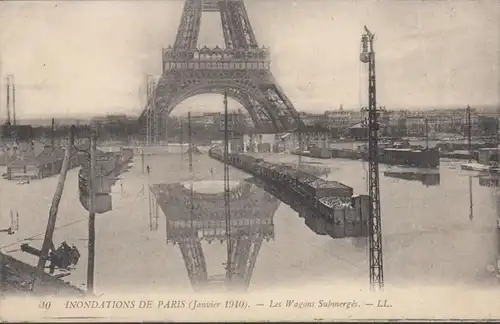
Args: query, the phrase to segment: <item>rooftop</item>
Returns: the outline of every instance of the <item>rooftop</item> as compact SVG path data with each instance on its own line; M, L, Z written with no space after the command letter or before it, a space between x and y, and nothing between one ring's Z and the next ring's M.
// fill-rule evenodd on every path
M350 187L341 183L337 181L327 181L322 179L318 179L308 184L315 188L319 189L324 188L332 188L347 189L351 189Z

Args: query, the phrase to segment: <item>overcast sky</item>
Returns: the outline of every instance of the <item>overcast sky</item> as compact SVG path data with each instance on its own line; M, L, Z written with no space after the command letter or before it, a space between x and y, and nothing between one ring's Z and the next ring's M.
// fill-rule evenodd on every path
M297 110L310 111L338 108L341 103L346 108L356 108L366 102L366 67L359 62L360 38L365 23L376 35L378 102L388 108L408 108L421 109L429 106L484 105L500 103L500 1L409 1L265 0L246 0L247 8L259 44L272 47L272 71ZM0 9L0 53L2 61L2 75L16 74L18 115L29 116L128 112L139 112L139 88L146 74L159 74L161 67L161 48L173 44L184 1L165 1L67 1L63 2L41 1L12 1L2 3ZM199 44L223 46L219 18L210 12L203 17ZM221 99L213 94L185 100L177 111L221 109ZM5 92L2 88L2 115L5 114Z

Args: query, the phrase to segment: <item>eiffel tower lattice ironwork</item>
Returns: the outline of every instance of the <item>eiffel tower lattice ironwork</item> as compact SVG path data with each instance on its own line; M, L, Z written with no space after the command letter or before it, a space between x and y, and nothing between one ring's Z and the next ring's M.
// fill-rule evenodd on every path
M223 94L226 88L229 96L246 108L257 130L263 133L283 132L294 126L298 115L292 104L279 86L270 69L270 49L258 46L243 0L185 0L182 16L174 45L164 49L162 54L163 66L162 74L139 120L143 126L147 124L147 142L155 142L165 134L166 117L180 102L195 95L211 93ZM212 48L197 48L202 13L208 11L220 13L225 48L216 47Z

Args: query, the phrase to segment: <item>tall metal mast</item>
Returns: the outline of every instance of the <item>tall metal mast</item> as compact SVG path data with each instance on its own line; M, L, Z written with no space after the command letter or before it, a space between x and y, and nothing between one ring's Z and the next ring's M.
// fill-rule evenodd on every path
M370 284L372 289L382 289L384 281L383 272L383 261L382 242L381 219L378 155L378 133L379 125L377 119L379 112L376 105L376 85L375 62L375 55L373 47L374 33L373 35L365 25L365 32L362 36L362 52L360 55L361 62L368 63L369 69L369 78L368 95L369 99L368 108L369 154L368 158L369 162L369 194L371 204L369 222L369 258Z
M55 143L55 137L54 133L55 131L55 120L53 117L51 120L51 131L50 135L51 147L52 151L54 151Z
M6 82L6 109L7 115L6 124L9 125L11 124L11 120L10 103L10 76L8 76L5 78Z
M425 134L426 150L430 149L429 148L429 129L428 120L429 119L425 118Z
M468 151L469 155L469 163L471 163L473 158L472 141L472 134L471 113L471 109L469 105L468 105L466 110L467 126ZM474 217L473 212L473 199L472 180L472 176L469 176L469 220L473 220Z
M226 273L226 277L229 284L232 279L232 254L231 231L231 224L230 201L230 193L229 180L230 176L229 171L229 165L228 161L229 153L229 138L228 111L227 90L225 90L224 95L224 194L225 216L225 227L227 238L227 256Z
M14 75L11 75L12 89L12 124L15 125L17 124L16 119L17 121L16 110L16 91L15 80Z

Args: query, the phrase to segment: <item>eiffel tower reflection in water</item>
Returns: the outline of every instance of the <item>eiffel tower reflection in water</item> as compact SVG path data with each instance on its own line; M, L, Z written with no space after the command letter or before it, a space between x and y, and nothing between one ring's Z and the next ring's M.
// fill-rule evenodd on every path
M191 285L194 290L201 290L216 285L233 289L244 290L248 288L262 242L274 239L274 230L273 215L281 202L264 190L247 181L231 181L230 201L232 217L230 223L231 235L226 235L223 181L197 181L186 183L160 184L152 185L151 190L159 207L165 215L167 244L172 243L180 248ZM231 284L226 280L226 273L208 277L206 259L202 244L216 242L227 243L228 236L232 247L231 265L225 264L225 271L232 271Z

